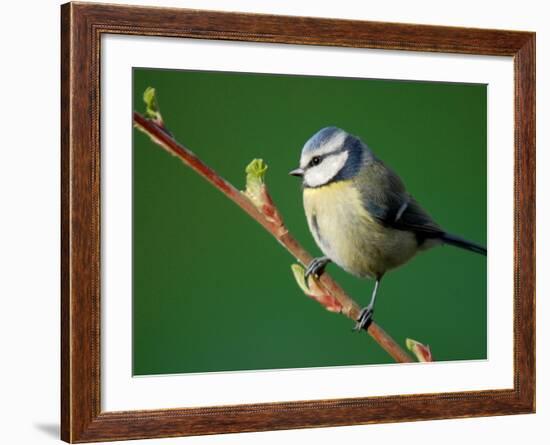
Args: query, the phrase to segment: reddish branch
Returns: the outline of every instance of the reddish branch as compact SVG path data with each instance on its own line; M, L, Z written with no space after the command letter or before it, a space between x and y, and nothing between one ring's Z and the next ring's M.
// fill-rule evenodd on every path
M248 197L228 182L202 161L191 151L174 140L165 129L152 120L146 118L135 111L133 115L134 124L141 130L150 136L153 141L187 165L213 185L247 213L277 239L302 265L306 266L311 262L312 258L289 232L283 222L266 189L264 189L265 198L269 205L264 205L260 211ZM360 306L351 298L342 289L326 272L319 281L326 291L341 304L341 313L354 321L359 318ZM368 329L368 332L374 340L398 362L412 362L413 360L379 325L373 322Z

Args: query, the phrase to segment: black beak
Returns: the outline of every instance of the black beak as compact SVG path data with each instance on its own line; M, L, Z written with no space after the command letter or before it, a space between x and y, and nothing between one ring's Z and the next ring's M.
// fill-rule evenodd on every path
M300 168L298 168L289 172L289 176L290 175L298 177L302 177L304 173L304 170Z

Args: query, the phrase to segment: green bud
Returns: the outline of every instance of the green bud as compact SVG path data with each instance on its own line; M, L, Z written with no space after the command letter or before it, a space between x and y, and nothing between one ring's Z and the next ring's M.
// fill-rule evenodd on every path
M311 291L306 284L305 277L305 270L301 265L297 264L292 264L291 267L292 272L297 283L301 290L307 295L311 294Z
M262 188L264 185L264 179L268 166L262 159L253 159L248 165L245 170L246 174L246 184L245 195L253 202L256 207L261 207L264 203L264 198L262 192Z
M151 87L147 87L143 95L143 99L145 103L146 107L145 113L148 118L154 121L159 125L163 126L163 121L158 104L156 96L156 92L155 88Z
M433 360L431 352L430 347L410 338L406 338L406 347L415 355L419 362L432 362Z

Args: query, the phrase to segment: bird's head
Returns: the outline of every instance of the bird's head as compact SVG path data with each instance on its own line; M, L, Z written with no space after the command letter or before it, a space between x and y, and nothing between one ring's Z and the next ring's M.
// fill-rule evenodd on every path
M302 177L304 187L309 188L319 187L334 182L353 178L360 170L365 161L373 157L367 146L358 138L337 127L326 127L314 134L305 144L302 150L300 161L300 167L291 171L290 175Z

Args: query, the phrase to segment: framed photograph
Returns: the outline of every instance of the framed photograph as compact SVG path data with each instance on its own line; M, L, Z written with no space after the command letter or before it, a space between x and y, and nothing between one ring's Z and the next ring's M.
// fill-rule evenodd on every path
M70 443L527 413L535 412L535 34L525 32L110 5L68 3L62 6L62 377L61 438Z

